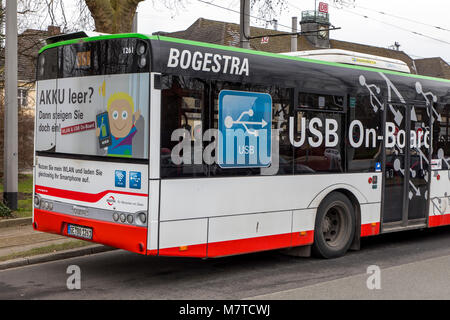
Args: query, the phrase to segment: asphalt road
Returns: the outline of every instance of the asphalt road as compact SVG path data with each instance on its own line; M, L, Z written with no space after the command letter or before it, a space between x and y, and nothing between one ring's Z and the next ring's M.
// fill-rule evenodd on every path
M277 251L206 260L185 258L147 257L118 250L99 254L0 271L0 299L137 299L346 299L450 299L450 227L427 230L388 234L363 240L361 251L352 251L342 258L331 260L311 258L296 258L283 255ZM79 266L81 273L81 289L68 290L66 282L70 275L66 273L70 265ZM366 285L369 275L366 268L374 264L380 268L380 289L369 290Z

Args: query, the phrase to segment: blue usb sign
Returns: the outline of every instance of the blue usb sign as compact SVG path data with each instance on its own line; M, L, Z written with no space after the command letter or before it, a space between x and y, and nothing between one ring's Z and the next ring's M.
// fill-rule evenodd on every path
M224 90L219 93L219 115L218 163L221 168L245 168L268 167L271 163L271 151L272 99L270 95L265 93L247 92Z
M129 176L129 187L132 189L141 189L141 173L139 172L130 171Z

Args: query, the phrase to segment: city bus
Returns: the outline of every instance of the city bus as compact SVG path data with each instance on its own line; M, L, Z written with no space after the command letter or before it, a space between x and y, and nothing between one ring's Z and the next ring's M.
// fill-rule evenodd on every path
M324 258L333 258L360 248L360 238L398 231L450 225L450 80L434 78L373 67L359 66L191 41L156 35L129 34L88 36L77 35L55 38L40 50L37 62L33 229L98 243L145 255L209 258L278 249L300 255L315 254Z

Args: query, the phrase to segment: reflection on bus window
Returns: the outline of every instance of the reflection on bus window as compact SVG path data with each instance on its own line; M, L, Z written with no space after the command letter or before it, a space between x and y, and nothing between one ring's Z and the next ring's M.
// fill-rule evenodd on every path
M348 142L346 147L347 155L348 172L371 172L375 171L376 163L381 161L381 151L382 140L376 139L375 148L371 147L367 147L363 144L360 148L353 148ZM370 96L366 95L356 95L355 105L350 107L348 111L348 123L350 123L354 120L359 120L362 124L362 128L374 128L377 136L382 136L383 129L381 125L382 117L382 112L375 112L370 103ZM353 133L352 131L354 141L358 141L361 135L366 134L363 132L359 132L358 127L355 126ZM386 150L387 154L390 151Z
M437 118L433 124L433 150L432 159L442 159L442 169L446 169L449 170L450 168L449 163L450 165L450 104L442 105L442 104L437 106L437 111L441 116L440 122Z
M343 163L342 143L343 137L342 121L343 115L336 113L314 112L310 111L304 112L298 111L296 114L296 120L294 134L294 140L297 141L305 140L302 145L294 149L294 174L305 174L319 172L343 172L344 168ZM337 144L331 143L332 146L326 146L325 129L325 125L319 126L312 125L311 121L325 124L328 118L328 121L333 120L338 124L336 133L338 138ZM321 133L312 132L311 127Z
M300 108L317 109L335 111L339 111L341 112L345 110L344 105L345 101L344 96L322 94L306 93L301 92L298 96L298 107Z
M197 79L179 76L162 76L162 97L161 138L161 177L199 177L208 175L208 166L203 163L201 151L203 131L208 127L206 113L205 103L208 96L209 86Z

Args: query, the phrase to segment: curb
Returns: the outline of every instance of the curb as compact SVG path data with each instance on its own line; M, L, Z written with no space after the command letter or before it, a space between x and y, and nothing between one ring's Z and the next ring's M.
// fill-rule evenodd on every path
M52 253L33 256L22 258L15 259L3 262L0 262L0 270L2 270L19 267L42 263L47 262L66 259L76 257L93 254L117 250L116 248L106 246L102 245L93 245L91 246L73 249Z
M0 228L14 227L19 226L24 226L31 225L32 223L32 217L28 217L24 218L6 219L4 219L0 220Z

